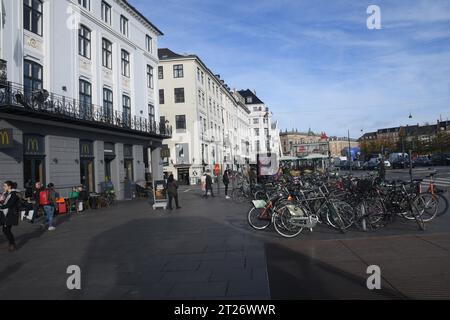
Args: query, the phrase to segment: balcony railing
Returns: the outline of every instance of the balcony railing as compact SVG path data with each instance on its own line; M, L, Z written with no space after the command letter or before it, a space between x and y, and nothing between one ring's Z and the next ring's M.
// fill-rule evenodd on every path
M172 127L164 123L158 123L139 116L132 116L128 113L110 110L110 109L52 93L47 92L46 90L26 91L23 85L10 82L0 82L0 111L6 107L13 108L18 111L28 111L45 116L52 116L74 122L105 127L112 129L118 129L158 136L165 139L172 137Z

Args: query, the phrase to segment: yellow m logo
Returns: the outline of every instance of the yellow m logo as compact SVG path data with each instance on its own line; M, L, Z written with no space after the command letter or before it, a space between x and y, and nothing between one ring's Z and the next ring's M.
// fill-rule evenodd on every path
M27 149L29 151L38 152L39 150L39 144L37 139L30 139L28 140Z
M4 145L9 145L10 143L10 138L8 133L9 132L4 130L0 132L1 144Z

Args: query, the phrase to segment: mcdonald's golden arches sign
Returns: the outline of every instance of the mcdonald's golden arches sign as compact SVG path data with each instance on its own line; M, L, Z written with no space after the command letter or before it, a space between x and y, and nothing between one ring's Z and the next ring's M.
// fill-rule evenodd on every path
M13 133L12 129L0 129L0 148L8 148L12 146L13 146L14 141L13 140Z

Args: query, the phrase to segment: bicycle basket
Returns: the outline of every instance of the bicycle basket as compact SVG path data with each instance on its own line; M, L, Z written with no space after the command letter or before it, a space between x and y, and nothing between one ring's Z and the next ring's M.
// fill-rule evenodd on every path
M267 205L266 201L262 200L253 200L252 202L255 208L259 209L260 208L265 208L266 204Z

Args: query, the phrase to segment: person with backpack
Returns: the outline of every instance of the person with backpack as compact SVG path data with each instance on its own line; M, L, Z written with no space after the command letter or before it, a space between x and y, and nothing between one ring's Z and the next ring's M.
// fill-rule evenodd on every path
M230 197L228 195L228 188L230 181L229 173L228 169L226 170L225 171L223 175L223 181L225 188L225 197L226 199L230 199Z
M20 198L17 193L16 186L18 185L11 181L7 181L3 184L4 194L4 198L0 204L0 224L7 239L9 243L9 247L8 249L11 253L17 249L14 236L12 232L12 227L19 225L19 215L21 202Z
M166 189L167 189L168 197L168 209L170 210L174 209L172 207L172 200L175 199L176 210L182 208L179 206L178 197L178 184L174 177L172 173L167 180Z
M48 224L48 231L53 231L56 229L53 225L53 221L55 212L55 209L57 206L56 200L58 196L54 188L54 184L50 183L45 190L40 191L39 196L39 204L43 207L46 219L43 225L44 229Z

